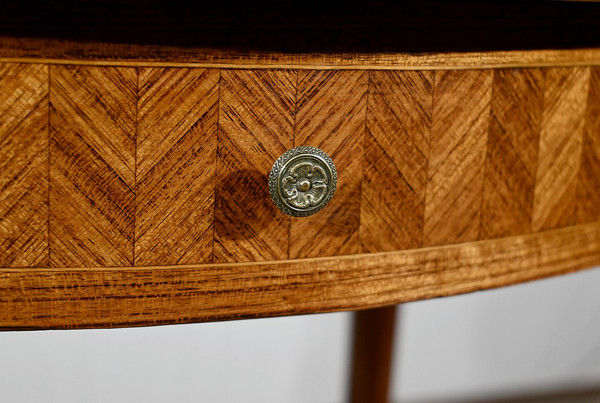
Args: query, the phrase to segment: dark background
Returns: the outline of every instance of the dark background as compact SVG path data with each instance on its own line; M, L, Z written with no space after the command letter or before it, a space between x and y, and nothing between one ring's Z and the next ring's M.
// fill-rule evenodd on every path
M300 52L342 51L357 52L413 52L580 48L600 46L600 3L586 2L540 1L388 1L357 2L327 1L318 2L254 1L241 2L213 1L180 2L176 1L112 1L108 2L64 1L9 1L0 2L0 36L45 38L100 42L248 50Z

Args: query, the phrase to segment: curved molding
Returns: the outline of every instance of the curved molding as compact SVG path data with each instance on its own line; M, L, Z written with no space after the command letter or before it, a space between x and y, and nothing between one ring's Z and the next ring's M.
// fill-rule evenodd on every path
M324 53L295 53L221 50L214 49L88 42L65 41L53 39L38 39L5 37L0 36L0 62L109 66L160 67L190 67L260 69L311 69L410 70L481 69L523 67L591 66L600 65L600 48L579 49L558 49L446 53L344 53L340 52Z
M504 286L592 267L600 264L600 221L560 229L507 238L395 252L243 264L217 264L159 267L36 269L0 269L0 329L98 328L171 324L360 309L457 294Z

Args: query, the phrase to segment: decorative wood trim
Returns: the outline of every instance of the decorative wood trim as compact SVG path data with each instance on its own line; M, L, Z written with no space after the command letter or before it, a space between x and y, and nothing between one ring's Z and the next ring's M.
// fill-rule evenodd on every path
M584 269L600 264L600 221L543 232L506 238L403 251L321 258L238 264L218 264L154 267L38 269L0 269L0 329L98 328L183 323L369 308L428 298L452 295L503 286Z
M547 50L531 50L449 53L421 53L417 54L399 53L297 53L238 51L227 51L211 49L164 46L67 41L52 39L34 39L5 37L0 37L0 62L95 65L100 66L169 67L198 67L258 69L264 68L305 69L352 69L403 70L484 69L518 67L538 67L583 66L600 65L600 48Z

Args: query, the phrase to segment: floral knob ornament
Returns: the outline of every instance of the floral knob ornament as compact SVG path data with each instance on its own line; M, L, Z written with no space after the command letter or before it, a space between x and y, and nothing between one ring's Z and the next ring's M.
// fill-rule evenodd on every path
M323 151L318 148L309 146L300 146L287 151L276 160L269 175L269 187L270 195L277 207L286 214L298 217L309 216L321 210L332 199L337 183L337 172L331 158Z

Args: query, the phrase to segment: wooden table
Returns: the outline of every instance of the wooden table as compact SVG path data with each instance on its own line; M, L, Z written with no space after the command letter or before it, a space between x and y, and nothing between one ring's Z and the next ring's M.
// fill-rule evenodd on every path
M9 32L0 38L0 324L1 330L145 326L375 308L503 286L600 265L600 49L452 51L428 53L204 49L166 44L90 42L61 37L28 38ZM299 145L317 146L332 156L338 171L338 190L327 208L312 217L292 218L277 210L268 196L267 176L274 161L286 150ZM384 371L355 372L355 396L377 393L358 384L370 374L372 384L380 380L383 401L385 389L393 320L393 307L358 315L355 357ZM376 340L380 353L361 349ZM596 7L578 22L592 21Z

